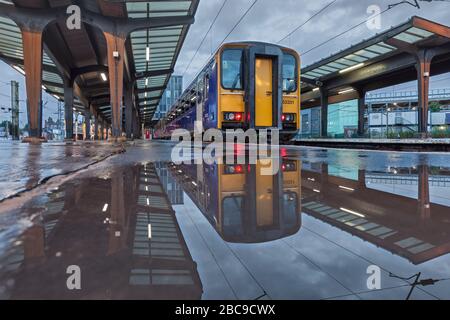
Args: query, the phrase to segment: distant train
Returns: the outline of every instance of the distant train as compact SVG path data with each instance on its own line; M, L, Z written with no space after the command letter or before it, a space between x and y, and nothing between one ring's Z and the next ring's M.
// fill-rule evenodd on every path
M154 133L156 139L170 138L173 131L177 129L185 129L194 132L194 121L202 121L204 131L213 128L222 130L231 129L265 129L276 128L280 130L281 139L289 139L298 133L300 126L300 57L296 51L276 45L264 43L250 42L224 44L195 79L168 113L166 117L157 123Z

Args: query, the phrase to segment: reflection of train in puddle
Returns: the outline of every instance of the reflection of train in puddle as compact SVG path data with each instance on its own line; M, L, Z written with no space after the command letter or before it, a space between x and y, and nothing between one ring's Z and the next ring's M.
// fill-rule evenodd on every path
M301 167L299 161L282 161L278 173L269 175L264 174L263 169L277 164L271 160L260 160L256 164L234 165L221 164L207 165L168 165L169 170L173 176L191 198L220 235L226 242L241 243L257 243L271 241L292 235L299 231L301 224Z

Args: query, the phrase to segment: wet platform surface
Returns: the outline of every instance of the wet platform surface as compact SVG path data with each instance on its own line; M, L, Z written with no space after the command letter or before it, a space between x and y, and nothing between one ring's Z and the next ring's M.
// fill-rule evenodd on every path
M0 146L0 201L21 191L31 189L38 185L42 180L52 176L66 173L74 171L101 160L117 151L118 149L107 144L96 143L92 144L86 143L76 144L54 143L47 143L40 145L32 145L19 142L1 141Z
M127 152L109 159L58 187L28 199L22 207L0 212L0 298L7 299L358 299L406 299L409 294L411 299L450 299L450 155L336 150L290 147L280 149L281 161L271 164L278 169L274 176L261 175L265 163L225 165L219 164L210 165L178 164L171 162L171 145L167 143L140 143L127 147ZM81 273L81 290L68 290L68 266L79 266ZM378 266L381 271L381 290L368 290L368 266ZM411 287L412 280L404 280L420 272L420 280L428 279L439 280L433 285Z

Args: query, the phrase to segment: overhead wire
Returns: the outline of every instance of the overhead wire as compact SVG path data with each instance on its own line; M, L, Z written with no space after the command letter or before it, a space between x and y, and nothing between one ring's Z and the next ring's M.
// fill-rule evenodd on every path
M220 8L215 17L211 23L208 29L197 48L194 55L193 56L189 62L183 74L184 77L185 75L189 69L195 58L199 52L207 37L209 33L210 33L216 22L223 10L228 1L229 0L224 0Z
M333 0L333 1L329 3L322 8L317 12L310 17L304 22L295 28L294 29L294 30L287 34L287 35L277 42L278 44L287 39L288 38L307 24L316 17L322 13L331 6L339 0Z

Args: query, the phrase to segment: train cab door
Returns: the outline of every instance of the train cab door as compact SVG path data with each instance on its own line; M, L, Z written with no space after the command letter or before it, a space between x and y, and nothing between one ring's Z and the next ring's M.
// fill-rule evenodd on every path
M273 62L272 58L262 57L256 57L255 64L255 126L261 128L273 126Z
M256 168L255 176L256 198L256 224L258 228L265 227L271 227L274 223L274 177L271 175L265 175L261 174L262 167L268 167L259 160L255 168Z

